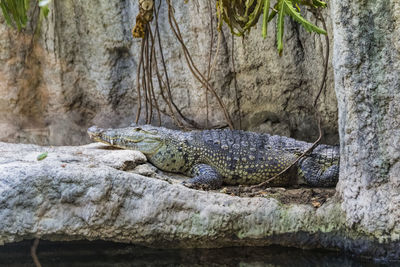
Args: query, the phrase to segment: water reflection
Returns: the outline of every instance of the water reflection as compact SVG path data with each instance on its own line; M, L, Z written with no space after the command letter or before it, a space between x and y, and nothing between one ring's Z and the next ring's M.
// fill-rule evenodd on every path
M154 249L131 245L97 241L93 242L84 241L64 242L53 242L41 241L37 253L43 267L52 266L68 267L81 266L116 266L120 267L131 266L272 266L335 266L339 267L356 266L400 266L400 263L380 263L356 258L337 252L332 252L286 248L276 246L266 247L243 247L216 249L191 249L185 250L163 249ZM30 253L31 240L0 247L0 266L20 267L33 265Z

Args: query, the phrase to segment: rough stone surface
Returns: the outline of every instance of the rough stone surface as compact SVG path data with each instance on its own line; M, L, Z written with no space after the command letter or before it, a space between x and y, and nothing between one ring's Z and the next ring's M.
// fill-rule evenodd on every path
M382 240L400 240L400 76L400 5L398 1L345 1L332 1L332 15L334 23L334 61L336 90L339 103L339 119L341 155L341 162L340 181L337 188L343 200L342 207L346 214L346 220L349 225L358 225L367 233L379 233Z
M243 246L260 246L274 244L307 248L318 248L341 249L361 255L385 258L400 258L400 243L377 239L379 236L367 235L355 227L346 229L343 211L334 197L320 207L315 209L312 205L284 204L273 198L253 197L235 197L220 193L200 191L187 188L173 181L168 182L139 175L132 172L120 170L127 152L122 150L109 150L98 144L76 147L44 147L29 145L0 143L0 243L9 243L37 237L49 240L107 240L145 245L154 247L187 248L195 247L200 248ZM144 156L136 152L129 154L132 164L141 164ZM47 157L39 162L36 156L45 151L49 152ZM110 162L107 157L111 152L115 160Z
M89 1L65 0L52 2L49 17L43 23L35 42L31 42L32 36L30 28L19 34L4 23L0 25L0 140L6 141L56 145L65 144L80 144L88 142L86 131L87 127L94 124L112 127L126 126L134 120L136 111L136 73L141 41L132 39L130 32L138 12L137 1L111 1L105 0ZM284 56L278 57L275 45L275 27L271 24L268 38L264 41L261 36L261 25L251 32L244 43L239 37L234 40L234 57L238 89L235 93L231 53L232 49L230 30L224 29L221 36L221 46L212 79L213 85L225 103L238 128L239 124L236 100L237 95L240 99L243 129L267 132L288 136L308 141L316 140L317 133L312 103L322 78L323 66L322 58L325 54L324 37L307 33L297 24L288 19L285 23L286 27ZM163 3L160 13L160 28L164 52L175 101L184 114L205 127L206 122L205 91L193 77L186 64L180 48L168 23L167 10ZM207 0L174 3L177 18L185 41L199 69L204 73L207 67L210 41L210 21ZM330 64L326 91L321 97L320 109L323 121L325 143L338 143L337 111L332 69ZM210 126L224 125L223 115L216 101L210 95ZM330 32L331 26L329 14L327 9L324 14ZM216 49L217 33L214 20L214 53ZM172 121L164 118L164 123L171 126Z

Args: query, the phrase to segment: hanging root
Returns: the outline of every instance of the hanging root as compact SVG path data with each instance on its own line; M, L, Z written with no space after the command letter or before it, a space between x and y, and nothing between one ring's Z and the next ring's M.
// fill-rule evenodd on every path
M216 99L218 103L224 114L226 122L231 129L233 129L233 123L228 112L227 111L226 107L216 92L216 90L212 87L208 81L195 65L189 51L186 46L183 40L180 30L179 26L174 16L173 8L170 0L167 0L168 6L168 17L169 23L177 39L181 45L184 55L186 61L189 68L193 75L205 88L211 92Z
M144 101L145 120L148 124L152 123L155 108L159 125L161 125L161 113L171 117L176 125L182 129L193 128L202 128L196 122L186 117L174 102L171 90L170 81L164 56L158 22L159 12L161 5L161 0L159 0L157 9L155 6L155 2L151 0L141 0L139 3L139 13L136 19L136 24L132 32L134 37L138 38L142 38L142 44L137 72L137 82L136 87L138 99L137 103L136 120L136 124L140 121ZM233 129L233 123L228 112L226 107L214 89L209 83L211 75L218 53L214 57L213 65L209 59L208 75L203 75L195 65L191 56L184 42L177 22L174 16L173 8L170 1L167 0L168 8L168 15L169 23L178 41L182 47L183 53L189 68L193 75L201 84L209 92L216 98L219 105L222 110L229 127ZM155 92L159 92L161 98L166 104L166 110L161 110L159 100ZM206 94L206 102L207 116L206 123L208 127L208 94ZM155 90L153 82L153 75L157 81L158 91ZM213 39L210 45L210 59L213 46ZM154 28L150 27L150 22L154 19ZM211 4L209 4L211 13ZM213 23L211 19L211 27Z

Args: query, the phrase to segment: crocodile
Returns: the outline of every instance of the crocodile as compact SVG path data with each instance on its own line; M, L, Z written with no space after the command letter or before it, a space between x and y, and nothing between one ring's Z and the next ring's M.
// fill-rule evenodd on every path
M89 137L94 141L102 142L115 147L141 151L151 163L161 170L176 173L180 173L193 177L184 184L190 187L194 185L205 185L211 188L219 188L222 184L233 185L251 185L258 184L278 174L291 165L305 151L313 144L286 137L245 131L224 129L216 130L190 131L186 132L148 125L134 126L124 128L110 129L103 129L93 125L88 130ZM270 186L304 185L315 187L330 187L335 186L338 180L339 168L339 147L321 144L286 171L271 182Z

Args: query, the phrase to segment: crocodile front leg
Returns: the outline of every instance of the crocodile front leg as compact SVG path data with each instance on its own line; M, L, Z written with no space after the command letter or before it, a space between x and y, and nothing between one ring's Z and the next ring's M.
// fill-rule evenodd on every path
M223 180L222 176L216 171L216 169L206 164L197 164L190 171L192 178L187 181L186 180L183 184L186 186L191 188L195 188L199 186L205 185L211 189L216 189L221 187Z
M320 187L330 187L335 186L338 181L339 169L339 165L333 165L328 168L324 170L323 165L316 162L311 158L306 158L300 162L300 171L303 176L306 183L311 186Z

